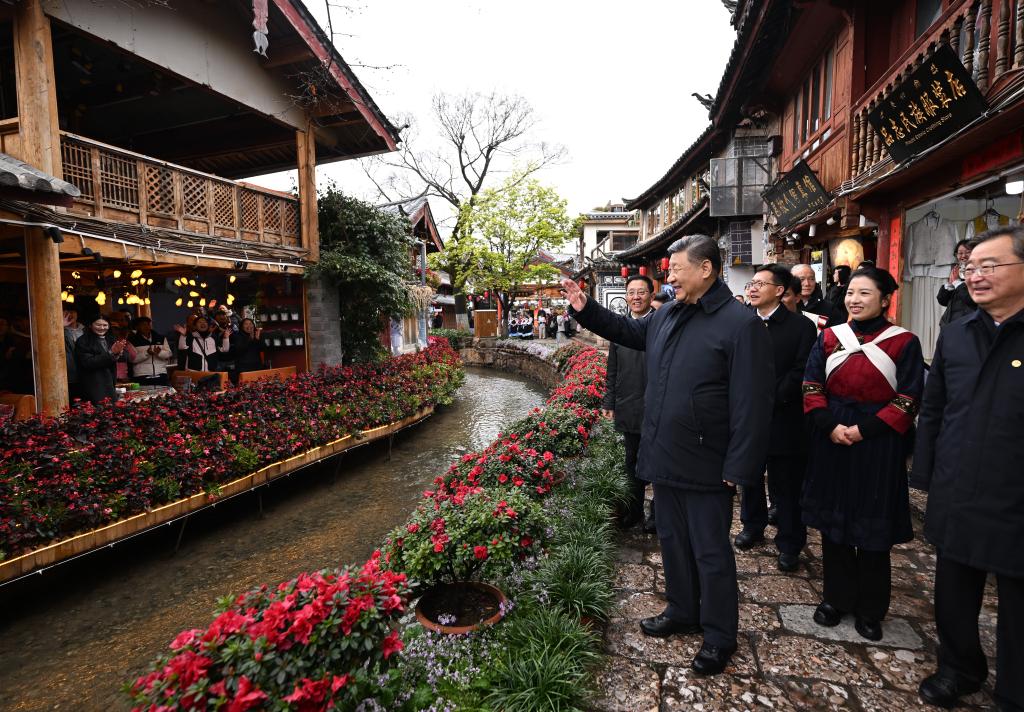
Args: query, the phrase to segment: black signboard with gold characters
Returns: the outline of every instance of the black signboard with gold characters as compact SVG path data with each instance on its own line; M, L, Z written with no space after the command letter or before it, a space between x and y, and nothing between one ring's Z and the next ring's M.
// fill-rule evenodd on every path
M805 162L801 162L784 175L770 188L763 194L763 198L777 219L780 226L788 227L802 218L827 206L832 201L832 197L823 187L813 172Z
M928 58L874 108L868 115L868 119L895 162L901 162L948 138L987 110L987 103L961 62L948 45L941 45L932 56Z

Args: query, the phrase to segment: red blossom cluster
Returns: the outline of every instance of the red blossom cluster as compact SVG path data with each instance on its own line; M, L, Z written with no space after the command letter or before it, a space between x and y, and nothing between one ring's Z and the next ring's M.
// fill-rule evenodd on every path
M199 492L216 492L217 486L279 460L351 434L408 417L424 407L446 401L462 381L461 361L445 340L435 340L427 350L374 364L320 369L285 381L261 381L214 395L180 394L157 400L78 407L55 419L42 417L0 425L0 560L58 539L111 522Z
M202 709L245 710L263 706L267 700L284 700L300 711L341 708L359 699L353 682L365 674L366 662L383 662L402 650L403 643L392 626L404 610L409 590L405 575L379 568L379 551L360 568L352 567L303 574L272 589L266 585L238 596L226 606L206 630L196 629L181 632L170 645L170 653L154 664L152 671L126 688L140 710Z

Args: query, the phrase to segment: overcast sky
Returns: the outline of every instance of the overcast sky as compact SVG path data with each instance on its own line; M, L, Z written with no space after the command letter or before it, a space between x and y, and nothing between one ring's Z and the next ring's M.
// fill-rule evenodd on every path
M640 193L658 179L707 125L707 112L690 93L715 93L735 35L720 0L652 0L569 2L562 0L446 0L439 2L400 0L354 1L350 10L333 9L335 44L382 110L393 119L402 113L415 116L425 137L434 134L429 101L436 92L496 91L523 96L533 107L539 120L534 138L567 147L565 162L539 173L540 181L554 186L567 200L572 214ZM318 167L318 179L335 178L347 193L377 202L371 185L354 161ZM304 0L326 29L324 0ZM258 181L276 187L289 187L293 179L285 173ZM357 65L389 65L385 70Z

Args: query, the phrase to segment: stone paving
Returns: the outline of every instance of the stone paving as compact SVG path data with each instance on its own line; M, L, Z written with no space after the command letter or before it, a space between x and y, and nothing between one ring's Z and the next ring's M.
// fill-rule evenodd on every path
M705 679L694 674L689 665L701 642L699 635L658 639L643 636L637 624L640 619L660 612L664 607L664 581L657 538L636 528L623 533L615 582L617 604L603 633L608 657L597 678L598 691L591 703L594 712L634 712L778 710L937 711L921 702L916 692L920 679L934 670L936 637L932 614L934 550L920 537L893 550L893 596L889 617L883 622L884 639L874 644L859 637L848 620L833 630L818 626L810 619L821 595L821 555L819 534L812 530L798 572L786 575L776 569L773 527L768 527L765 543L747 552L737 552L740 599L740 646L725 673ZM992 588L987 591L981 618L982 640L994 671L996 600ZM991 675L985 690L965 699L961 709L992 709ZM919 533L924 499L919 492L911 492L916 528ZM732 534L739 531L738 504Z

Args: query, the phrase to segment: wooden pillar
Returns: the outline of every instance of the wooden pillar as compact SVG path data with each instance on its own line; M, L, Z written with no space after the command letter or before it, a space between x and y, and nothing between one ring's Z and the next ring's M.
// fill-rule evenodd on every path
M307 122L307 131L296 131L297 156L298 160L299 211L301 238L301 245L308 250L308 260L315 263L319 258L319 244L317 194L315 173L316 161L316 140L312 124Z
M42 9L41 0L25 0L15 6L13 28L22 160L51 175L62 177L60 143L50 24ZM59 254L58 248L40 228L27 228L25 232L26 264L37 409L41 412L56 415L69 405L63 332Z

